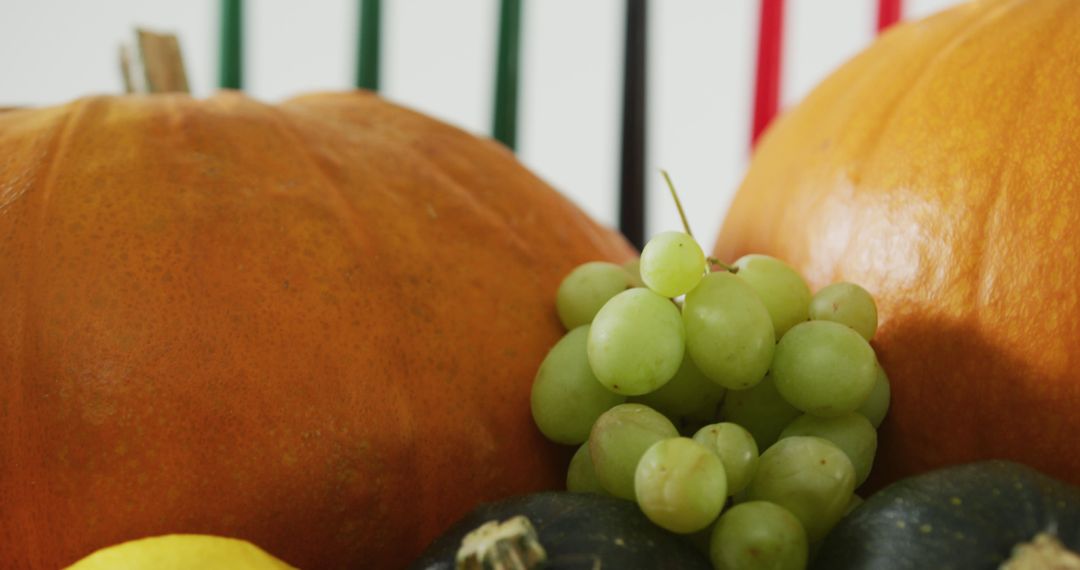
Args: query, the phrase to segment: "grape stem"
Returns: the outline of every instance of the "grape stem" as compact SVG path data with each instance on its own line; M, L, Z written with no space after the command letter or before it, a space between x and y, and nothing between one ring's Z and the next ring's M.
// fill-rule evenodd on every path
M707 257L707 261L711 272L713 265L720 267L724 270L734 274L738 272L738 267L733 266L725 263L714 257Z
M686 233L693 239L693 234L690 228L689 224L680 200L677 194L676 190L668 172L664 169L659 169L668 187L673 200L676 206L683 226Z
M684 210L674 185L668 172L664 169L659 169L669 189L672 198L675 204L685 231L692 239L694 237ZM712 271L714 265L732 273L737 273L738 268L727 264L714 257L707 257L708 270Z

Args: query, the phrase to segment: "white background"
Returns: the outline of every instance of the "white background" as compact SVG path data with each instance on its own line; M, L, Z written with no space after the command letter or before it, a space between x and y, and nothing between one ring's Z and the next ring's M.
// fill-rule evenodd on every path
M680 226L657 169L667 168L676 182L696 235L709 248L747 162L758 4L757 0L671 0L649 3L648 234ZM604 224L616 222L624 0L524 0L521 100L519 104L518 151L523 162ZM179 34L192 89L200 97L215 91L219 2L215 0L0 0L0 105L54 105L86 94L120 92L117 45L130 39L135 25ZM382 93L387 97L482 135L490 132L498 7L498 0L383 0ZM246 1L245 89L260 100L277 101L305 91L349 89L354 80L357 0ZM874 39L877 0L787 0L782 104L792 106L829 72ZM958 0L905 0L905 19L916 19L954 4Z

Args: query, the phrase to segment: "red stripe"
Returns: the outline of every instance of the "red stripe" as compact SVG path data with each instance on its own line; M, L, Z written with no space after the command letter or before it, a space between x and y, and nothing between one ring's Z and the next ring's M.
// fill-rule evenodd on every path
M900 20L902 13L902 0L879 0L878 7L878 12L877 29L878 33L883 31Z
M776 114L779 106L781 61L782 51L784 0L762 0L759 26L754 105L751 144L756 144L758 138Z

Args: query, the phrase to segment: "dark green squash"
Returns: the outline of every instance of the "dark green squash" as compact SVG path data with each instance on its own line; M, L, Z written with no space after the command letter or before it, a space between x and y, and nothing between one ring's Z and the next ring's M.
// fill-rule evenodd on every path
M951 569L962 570L996 569L1013 554L1015 546L1031 541L1043 532L1053 535L1069 550L1080 550L1080 490L1020 464L1003 461L989 461L948 468L901 480L873 495L838 524L824 541L814 560L813 569L832 570L858 569L899 570Z
M711 570L711 565L707 558L694 547L686 537L671 533L650 522L634 502L590 493L546 492L482 505L456 523L430 546L412 566L412 570L453 570L456 556L464 535L491 520L504 521L518 515L525 515L535 528L548 557L544 570L640 569L675 568L682 570Z

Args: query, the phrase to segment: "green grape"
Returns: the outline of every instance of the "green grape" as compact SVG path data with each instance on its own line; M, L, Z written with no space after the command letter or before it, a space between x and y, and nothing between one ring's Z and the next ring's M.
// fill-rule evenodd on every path
M617 294L633 286L632 276L622 267L613 263L598 261L591 261L578 266L569 273L561 282L556 293L556 311L564 327L569 330L591 322L596 314L605 303Z
M600 416L593 426L589 439L589 451L597 479L605 490L618 497L631 500L635 499L634 485L635 471L640 458L654 442L679 436L676 428L665 416L641 404L628 403L615 406Z
M825 287L815 294L809 304L809 317L814 320L825 320L841 323L854 329L867 341L871 340L876 332L878 315L875 301L868 291L856 284L847 282L838 282Z
M716 570L802 570L806 568L808 557L808 542L806 533L797 518L782 506L766 501L751 501L734 506L722 515L713 527L709 555Z
M698 368L710 379L728 389L738 390L752 387L764 377L773 358L775 339L771 318L764 304L748 284L729 272L715 272L709 274L685 297L683 311L686 334L686 347Z
M759 450L766 449L776 441L783 428L802 413L783 398L777 390L771 375L767 376L755 386L746 390L728 391L721 405L720 418L726 421L735 423L743 427L753 435Z
M588 362L586 348L590 326L584 325L572 330L559 340L542 361L532 386L530 401L533 419L542 433L550 440L564 444L578 444L587 440L593 423L602 413L625 400L625 396L611 392L598 382Z
M674 376L684 357L685 335L678 309L671 301L647 289L635 288L617 294L605 304L597 314L590 329L587 346L588 360L598 380L611 391L627 395L640 395L658 389Z
M759 460L759 451L753 436L743 427L731 422L722 422L703 427L694 434L692 439L717 455L723 464L727 475L727 489L729 495L737 494L746 488L756 472Z
M758 470L748 489L746 499L771 501L790 511L801 523L810 542L816 542L824 538L845 513L854 489L854 468L844 452L827 440L811 436L794 436L779 440L761 455Z
M633 287L645 287L644 281L641 279L640 268L640 258L635 258L623 264L623 268L630 276L631 283Z
M671 380L653 392L631 398L630 401L638 402L648 406L665 415L677 425L690 422L708 422L715 417L719 403L725 392L724 388L705 377L688 356L684 355L682 364Z
M835 417L855 410L865 403L874 385L876 358L873 350L867 341L851 328L831 321L809 321L795 326L778 342L772 366L772 376L781 395L790 403L804 412L823 417Z
M777 338L781 338L792 326L808 320L811 297L810 289L799 273L779 259L762 254L750 254L739 259L732 265L738 269L736 275L748 283L761 298L769 312Z
M807 414L799 417L786 427L779 437L784 438L794 436L816 436L830 441L844 452L852 463L855 473L855 485L859 486L864 482L870 473L877 447L877 432L868 419L859 413L853 412L841 416L830 418L821 418Z
M706 259L703 251L697 242L689 235L683 232L669 231L654 236L644 247L641 254L639 267L641 278L648 288L663 296L671 298L685 294L696 286L706 272Z
M681 437L659 441L650 446L642 456L635 470L634 488L637 502L648 518L656 524L673 532L686 534L701 530L714 521L720 513L727 498L726 477L724 467L719 457L691 439Z
M891 392L888 377L879 362L876 366L876 375L874 385L866 401L856 411L867 417L875 428L879 427L887 413L890 404Z
M566 479L566 489L571 492L587 492L608 495L598 481L590 454L588 443L584 443L578 449L573 456L568 467Z

